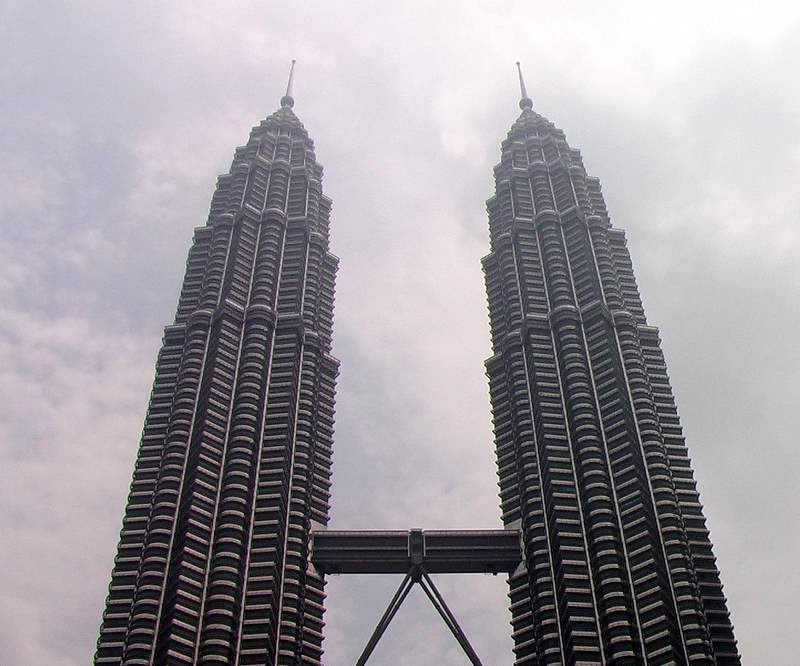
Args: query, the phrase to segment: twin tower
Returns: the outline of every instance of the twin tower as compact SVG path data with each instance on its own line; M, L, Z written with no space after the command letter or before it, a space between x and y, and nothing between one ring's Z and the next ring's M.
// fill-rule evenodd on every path
M338 532L328 529L337 361L331 354L336 258L329 250L330 199L324 197L312 140L293 111L291 83L278 110L253 129L245 146L236 149L230 172L219 178L206 225L196 228L174 322L165 328L95 656L95 665L229 664L281 666L322 663L326 573L393 572L406 575L358 662L364 663L413 584L421 585L473 664L481 664L429 574L478 571L507 572L515 664L740 664L732 628L656 329L646 321L623 231L611 226L598 180L586 174L579 151L568 146L563 132L533 110L521 77L521 113L502 144L493 195L488 201L490 248L482 262L486 280L493 352L487 363L504 529L481 531Z

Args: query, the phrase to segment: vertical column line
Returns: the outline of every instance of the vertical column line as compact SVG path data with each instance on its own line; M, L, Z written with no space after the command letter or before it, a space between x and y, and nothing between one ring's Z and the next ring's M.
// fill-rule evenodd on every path
M186 448L177 495L177 502L170 532L170 539L166 557L165 567L153 636L151 641L149 663L153 664L162 617L162 611L167 580L171 561L175 535L175 525L186 474L189 452L196 425L199 396L208 371L207 360L213 322L210 322L205 335L205 341L204 352L201 366L202 370L197 385L193 407L191 427L187 436ZM226 272L230 258L234 230L233 225L228 233L226 256L222 271L223 279ZM215 302L218 308L222 295L222 289L220 288Z
M522 357L526 380L526 390L528 405L531 417L531 426L542 506L542 512L548 549L548 559L550 568L552 593L555 603L556 618L558 623L558 635L562 662L565 658L565 654L559 597L557 590L556 579L553 561L553 552L547 508L544 493L539 447L533 417L533 403L531 393L531 382L528 367L525 340L521 338ZM512 236L511 248L515 269L515 278L517 293L520 303L520 312L524 320L524 308L521 288L519 281L519 270ZM518 475L517 481L522 499L522 493L529 495ZM523 535L526 531L525 518L521 512ZM526 568L527 570L527 553L525 553ZM517 465L519 465L519 459L517 454ZM513 207L513 191L511 198ZM524 548L527 552L527 542Z
M300 341L297 386L297 390L295 398L295 408L290 457L290 465L287 494L287 503L282 554L281 579L278 600L278 610L276 618L276 645L273 664L277 666L280 652L280 644L282 633L282 627L281 623L285 590L285 570L286 566L288 538L291 519L291 511L292 493L294 486L294 474L297 437L297 427L302 386L305 346L304 325L301 329L302 337ZM308 263L310 251L309 225L307 214L305 217L306 241L299 315L302 326L307 282ZM286 197L284 208L287 212L287 231L288 229L288 199L291 182L291 173L287 182ZM308 194L308 178L306 178L306 197Z
M224 478L223 479L224 468L233 418L234 401L237 393L242 350L245 338L246 316L243 316L237 354L236 368L233 376L231 396L228 406L228 416L222 452L221 451L219 478L210 533L208 557L206 562L198 620L198 628L195 641L193 663L198 663L199 651L202 637L203 621L206 600L208 595L208 577L211 566L216 529L217 518L219 514L219 504ZM253 259L244 314L251 298L255 269L258 257L258 250L263 226L259 224L255 241Z
M274 362L275 339L277 327L277 306L280 287L280 278L282 273L286 244L288 222L284 210L284 227L274 289L272 308L276 318L273 325L272 338L270 343L269 360L266 371L264 395L264 404L259 432L256 454L256 462L253 480L252 503L245 542L245 559L242 582L242 596L240 605L236 646L233 663L238 665L243 633L242 627L245 612L247 583L249 578L251 546L253 535L253 528L258 492L258 480L261 469L261 453L263 448L264 430L269 403L269 390Z
M595 623L597 627L602 663L606 663L603 634L600 622L600 609L597 599L595 590L592 561L588 546L589 534L586 528L582 495L577 475L577 467L574 455L572 438L565 404L564 385L558 360L558 354L554 339L554 332L550 324L550 340L553 353L554 363L560 387L560 401L565 424L565 432L572 470L573 481L575 485L582 531L582 538L586 560L592 598L594 607ZM543 283L548 304L552 311L549 293L543 273ZM539 245L538 234L537 236L537 253L544 272L544 266Z
M631 572L631 565L623 527L619 512L620 507L616 487L616 483L611 465L610 455L605 430L603 426L600 406L596 388L596 380L589 353L588 345L582 320L579 325L588 368L593 386L592 393L595 406L599 429L605 453L605 461L614 502L614 512L620 536L620 542L622 547L626 565L626 571L630 587L631 599L635 613L636 625L641 645L642 657L645 665L648 663L636 593ZM566 250L566 242L563 230L563 225L559 224L562 242L567 258L566 262L571 285L574 293L575 289L571 265Z
M572 473L573 482L575 485L580 522L581 526L583 547L589 578L590 590L594 607L595 623L597 627L599 641L601 648L601 659L604 664L606 660L603 642L603 634L600 621L600 607L598 603L595 588L591 554L588 545L589 535L584 514L584 507L573 449L571 432L569 426L564 399L563 385L554 338L554 333L550 324L550 339L556 371L558 377L561 396L560 401L565 424L565 431ZM547 284L543 259L540 246L539 236L536 230L535 221L533 231L536 242L536 250L542 272L542 283L549 310L552 311L552 305ZM531 197L533 215L535 220L536 212L536 205L529 170L526 179ZM528 168L530 168L530 158L526 145L525 154ZM516 246L512 245L513 249L516 253ZM527 346L523 345L523 349L527 350Z
M660 518L652 485L646 454L628 378L628 373L620 343L616 324L612 315L612 328L616 347L619 358L632 418L636 430L639 448L641 452L648 489L653 508L664 565L670 586L670 595L676 615L675 617L681 639L681 644L687 663L689 663L689 658L683 626L679 609L675 595L674 583L663 537ZM598 282L603 303L607 303L597 261L594 244L587 228L587 236L593 264L598 278ZM668 457L665 456L668 465Z
M290 457L290 465L287 494L287 503L282 554L281 575L278 610L276 622L277 626L276 647L273 663L277 666L280 649L281 632L281 621L283 609L283 602L285 591L285 572L287 556L287 550L291 513L292 494L294 487L294 480L295 454L297 438L297 426L299 414L300 398L303 374L303 367L305 348L305 342L301 338L299 353L297 389L295 400L295 408ZM305 265L307 269L308 252L306 255ZM305 268L304 271L304 284L303 293L305 290Z
M681 640L682 649L687 663L689 663L689 658L680 611L677 602L672 574L663 536L660 518L652 485L648 463L637 415L629 383L627 370L618 335L618 332L614 324L614 337L617 349L621 362L628 400L637 434L638 441L645 467L644 471L651 500L662 553L664 560L664 565L669 584L670 594L675 612L675 618Z

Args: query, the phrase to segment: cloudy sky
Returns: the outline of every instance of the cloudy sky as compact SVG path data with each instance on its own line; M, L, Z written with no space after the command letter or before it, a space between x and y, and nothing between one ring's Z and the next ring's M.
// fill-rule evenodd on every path
M488 249L484 206L501 140L518 113L514 60L523 61L535 107L563 129L593 175L600 176L613 222L626 230L649 320L660 328L743 658L748 664L794 665L800 547L798 413L800 248L800 6L795 3L459 2L348 3L340 2L1 2L0 16L0 402L0 660L4 665L86 665L92 654L162 328L172 318L193 227L204 223L213 186L253 124L277 108L290 58L298 58L294 108L313 136L334 206L332 249L341 259L337 293L335 353L343 361L338 396L333 523L336 527L492 527L499 523L484 360L490 354L480 258ZM502 577L440 578L441 587L485 664L510 664L509 616ZM352 664L398 580L348 577L330 579L327 643L328 666ZM465 662L419 590L403 608L374 655L374 664L432 664Z

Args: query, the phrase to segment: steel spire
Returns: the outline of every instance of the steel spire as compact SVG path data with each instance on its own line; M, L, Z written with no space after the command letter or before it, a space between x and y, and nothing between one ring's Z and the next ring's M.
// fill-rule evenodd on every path
M518 60L516 64L518 71L519 81L521 93L521 98L519 103L520 109L532 109L533 105L533 101L528 95L526 88L520 63Z
M296 59L292 59L290 69L287 85L286 91L285 95L281 98L280 103L282 107L287 107L291 108L294 104L294 100L292 94L293 78Z

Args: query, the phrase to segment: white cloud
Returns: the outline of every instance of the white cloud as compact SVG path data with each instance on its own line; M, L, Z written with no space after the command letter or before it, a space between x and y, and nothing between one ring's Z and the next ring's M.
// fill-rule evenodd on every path
M4 645L4 655L19 655L9 663L79 663L99 623L98 598L102 598L112 560L114 541L121 522L122 496L129 483L134 453L130 435L141 427L141 412L151 374L146 367L152 363L153 341L105 332L101 323L77 318L55 318L2 309L0 315L0 394L6 416L0 427L0 467L7 472L0 488L3 539L0 543L0 560L4 574L0 606L8 611L3 627L10 645Z

